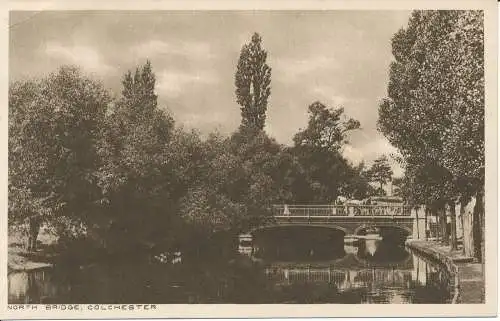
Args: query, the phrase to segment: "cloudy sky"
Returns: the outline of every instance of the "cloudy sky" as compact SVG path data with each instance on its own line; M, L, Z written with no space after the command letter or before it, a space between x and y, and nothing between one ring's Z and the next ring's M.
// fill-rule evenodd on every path
M351 135L350 144L344 150L344 155L356 164L363 159L369 164L376 157L396 151L376 129L378 101L386 95L389 64L392 58L390 40L395 31L407 24L409 12L404 11L228 12L73 12L11 12L10 31L10 79L15 80L42 75L54 71L62 64L75 64L102 81L106 87L118 94L120 90L120 81L124 73L149 59L157 76L157 90L161 107L171 112L178 123L205 133L216 130L227 134L237 128L240 122L240 112L234 96L234 73L241 46L249 41L253 32L261 33L264 48L268 50L268 63L272 69L272 91L269 103L266 131L281 143L290 144L294 133L307 124L307 106L317 99L331 107L344 106L347 116L360 120L362 129Z

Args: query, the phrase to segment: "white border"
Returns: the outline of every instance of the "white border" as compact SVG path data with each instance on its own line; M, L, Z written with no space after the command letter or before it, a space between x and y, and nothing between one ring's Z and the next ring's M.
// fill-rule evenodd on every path
M399 1L395 0L375 1L328 1L251 1L146 1L75 1L71 2L53 1L27 1L19 0L0 4L0 19L3 25L0 31L1 53L4 69L8 68L8 34L9 10L400 10L423 9L485 9L485 44L486 58L485 62L486 96L486 220L486 256L487 260L486 273L486 304L445 305L352 305L330 304L304 305L159 305L156 311L128 312L106 311L94 312L86 310L78 313L63 311L45 311L41 309L34 311L7 311L7 278L0 278L0 317L21 319L38 318L50 319L59 318L71 319L94 318L192 318L305 317L387 317L391 316L404 317L473 316L494 316L497 312L497 202L497 162L498 158L497 141L497 39L497 19L498 13L495 0L451 0L433 1L427 0ZM0 173L1 181L0 204L4 212L0 219L0 224L5 232L1 237L3 249L0 253L1 261L6 263L0 265L0 275L7 276L7 110L8 76L5 72L0 74L1 97L4 107L0 113L1 143L4 151L0 158L3 169Z

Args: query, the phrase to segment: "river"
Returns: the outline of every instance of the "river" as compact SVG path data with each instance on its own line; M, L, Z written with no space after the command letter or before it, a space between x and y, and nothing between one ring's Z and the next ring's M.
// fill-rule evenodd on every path
M165 264L125 260L121 262L103 263L82 267L57 266L47 269L24 272L15 272L8 275L9 292L8 303L153 303L157 304L180 303L246 303L250 304L271 303L449 303L451 299L451 288L450 277L444 269L401 246L396 246L380 241L368 240L345 246L343 250L315 257L310 250L307 255L300 251L295 257L275 255L253 259L241 255L232 260L213 260L209 262L184 262L179 259L177 263Z

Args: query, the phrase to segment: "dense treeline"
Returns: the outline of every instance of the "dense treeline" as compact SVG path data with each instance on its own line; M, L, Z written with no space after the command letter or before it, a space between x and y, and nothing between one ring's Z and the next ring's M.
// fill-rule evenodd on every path
M390 67L390 80L388 86L388 96L379 106L379 128L402 155L401 161L405 168L405 177L402 183L401 192L410 204L427 206L426 212L437 216L440 229L439 236L442 242L450 244L452 249L457 249L456 207L460 207L459 212L463 229L465 254L481 260L483 255L481 248L484 244L484 194L485 172L484 129L484 64L483 11L447 11L413 11L407 27L398 31L393 37L392 44L394 59ZM472 217L465 215L465 208L472 198L476 201ZM451 229L446 228L448 215L451 220Z
M341 155L341 147L347 143L348 132L359 128L359 121L345 118L343 109L331 109L318 101L309 105L309 125L295 135L293 147L279 144L264 131L265 117L271 92L271 69L266 62L267 54L261 45L261 37L255 33L250 43L243 47L235 74L236 102L241 105L242 125L229 136L213 133L205 137L176 125L172 117L159 105L155 89L155 76L150 62L123 76L121 95L116 99L98 82L89 78L74 67L63 67L46 77L11 84L9 92L9 225L23 227L28 240L28 250L35 250L40 226L46 225L54 229L61 243L69 248L78 239L110 252L119 252L162 244L172 247L194 246L193 242L203 242L217 232L243 230L269 214L272 203L327 203L333 201L340 195L362 199L374 192L363 164L354 167Z

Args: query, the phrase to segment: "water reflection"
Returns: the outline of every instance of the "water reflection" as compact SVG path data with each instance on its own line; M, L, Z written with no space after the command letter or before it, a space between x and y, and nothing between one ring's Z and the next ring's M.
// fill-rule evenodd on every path
M299 262L337 259L345 256L344 243L344 234L342 231L326 228L291 226L288 227L276 228L261 231L256 234L252 244L253 248L252 252L254 256L268 261L284 261Z
M298 252L280 251L281 255L269 250L270 256L262 256L257 262L246 255L230 262L189 262L185 260L175 265L140 262L123 264L103 264L80 268L56 267L52 269L8 274L9 303L296 303L445 303L450 301L450 279L446 272L427 260L407 251L404 247L378 241L364 241L345 245L341 250L323 251L311 256L300 246ZM299 255L305 255L302 260Z
M359 259L364 260L373 264L382 264L386 266L398 266L407 262L410 258L410 253L401 245L396 243L396 244L379 240L367 240L363 242L359 242L357 256Z

